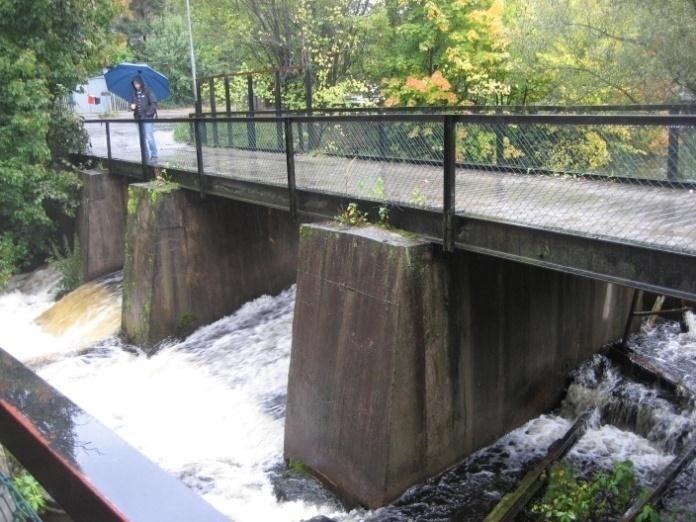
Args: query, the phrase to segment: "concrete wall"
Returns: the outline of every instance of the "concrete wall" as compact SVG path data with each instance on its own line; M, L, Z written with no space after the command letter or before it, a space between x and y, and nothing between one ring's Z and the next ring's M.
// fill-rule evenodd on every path
M124 261L124 249L127 203L128 178L112 176L103 171L91 170L80 172L82 185L79 210L77 217L77 233L81 254L81 271L85 282L123 268Z
M302 462L344 496L373 507L385 504L411 485L441 471L533 417L554 407L561 398L569 370L599 349L603 343L621 335L632 292L605 283L466 252L446 255L434 246L373 227L346 229L335 224L303 226L301 235L285 440L285 458Z
M244 303L263 294L275 294L294 283L296 274L297 250L297 227L286 212L210 196L201 201L199 194L171 184L154 182L131 185L129 191L123 306L123 331L128 340L150 347L165 337L185 335L196 327L213 321L236 310Z

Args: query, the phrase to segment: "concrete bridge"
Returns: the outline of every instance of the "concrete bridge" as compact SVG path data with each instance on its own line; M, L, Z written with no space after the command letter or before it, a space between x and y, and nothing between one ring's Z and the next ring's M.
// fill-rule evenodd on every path
M298 283L286 425L286 459L299 461L346 498L371 506L383 505L413 484L441 470L558 403L568 370L623 332L634 288L696 301L696 163L695 116L603 116L471 114L184 118L155 120L161 155L156 163L146 162L138 124L127 120L88 121L92 147L82 156L101 161L103 169L85 172L79 225L85 276L94 277L124 265L123 334L146 346L221 317L253 297ZM329 221L352 201L375 220L380 208L389 210L389 227L347 227Z

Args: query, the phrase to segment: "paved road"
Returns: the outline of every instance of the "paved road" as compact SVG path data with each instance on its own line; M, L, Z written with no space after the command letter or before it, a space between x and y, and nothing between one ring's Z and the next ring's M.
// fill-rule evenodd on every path
M458 169L456 179L456 210L460 215L518 224L531 227L648 246L659 249L696 254L696 192L688 189L662 188L648 184L637 185L591 179L519 174ZM393 205L442 208L442 166L370 161L317 154L297 154L296 159L296 176L298 188L388 202ZM204 147L205 173L277 185L287 185L285 154ZM159 166L196 171L194 147L174 141L174 124L158 123L156 133L160 149ZM113 158L139 162L140 154L136 127L132 124L111 124ZM103 125L89 124L92 155L106 157L106 145Z

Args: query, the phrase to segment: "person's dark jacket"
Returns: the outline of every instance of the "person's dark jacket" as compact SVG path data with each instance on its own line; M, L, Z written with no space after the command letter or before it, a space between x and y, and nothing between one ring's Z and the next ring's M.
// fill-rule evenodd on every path
M137 119L148 119L155 118L157 113L157 101L153 92L145 83L143 79L140 75L136 75L132 80L133 90L133 94L130 103L135 104L134 117ZM135 83L137 80L141 86L140 90L135 88Z

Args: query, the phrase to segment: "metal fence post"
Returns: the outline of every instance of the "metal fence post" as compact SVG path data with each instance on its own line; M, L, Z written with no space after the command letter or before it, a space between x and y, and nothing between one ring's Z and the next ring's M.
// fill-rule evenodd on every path
M275 74L274 82L275 84L274 89L275 105L275 109L276 115L279 119L282 114L281 85L280 71L276 69ZM277 146L278 150L282 150L283 144L283 124L279 120L276 124Z
M388 150L387 143L387 137L385 127L383 122L379 120L378 125L378 147L379 155L381 159L386 159ZM383 114L383 112L379 110L378 114Z
M455 230L454 231L456 200L456 117L452 116L444 116L443 176L443 244L445 251L451 252L454 251Z
M202 107L201 88L201 84L200 80L196 80L196 93L195 108L195 112L197 117L200 117L202 113Z
M211 113L214 118L217 117L216 103L215 84L215 79L210 77L209 84L209 93ZM219 140L218 125L217 121L213 121L213 142L215 147L219 146Z
M199 191L201 199L205 198L204 175L204 168L201 135L201 120L197 118L194 122L194 128L195 140L196 154L197 170L199 186Z
M668 149L667 168L667 179L671 181L677 180L679 176L679 128L673 125L669 127ZM679 110L674 108L670 110L670 114L679 114Z
M107 156L107 169L109 174L112 175L112 152L111 148L110 127L110 122L106 120L105 125L106 138Z
M203 118L202 111L203 113L202 106L202 84L200 80L197 80L197 96L195 108L196 118ZM202 130L201 137L203 144L207 143L207 133L205 125Z
M312 109L313 105L313 89L312 82L311 65L308 63L305 67L305 96L306 110L308 114L311 114Z
M502 126L503 124L499 122L496 122L494 132L495 130L495 139L496 143L495 154L495 164L499 166L504 164L504 134ZM502 113L502 109L500 106L496 106L495 113L500 114Z
M148 167L147 162L148 161L147 146L145 138L144 122L142 120L138 120L137 123L138 125L139 141L141 156L142 178L146 181L150 179L148 171Z
M225 101L226 113L229 118L231 115L231 104L230 85L229 76L224 76ZM227 142L229 148L233 147L233 127L232 122L228 121L226 126L227 128Z
M286 117L283 121L284 126L286 159L288 183L289 205L290 214L293 221L297 222L297 205L296 186L295 173L294 150L294 144L292 126L292 120Z
M308 116L311 116L313 112L313 97L312 74L311 64L307 63L305 67L305 93L306 111ZM314 149L316 145L316 139L314 125L310 120L306 122L308 136L307 151L310 151Z
M303 125L301 121L297 121L298 129L298 145L299 149L301 152L305 152L304 139L304 132Z
M254 101L253 78L251 74L247 76L248 114L249 119L247 123L248 145L251 150L256 150L256 130L255 123L253 120L255 107Z

